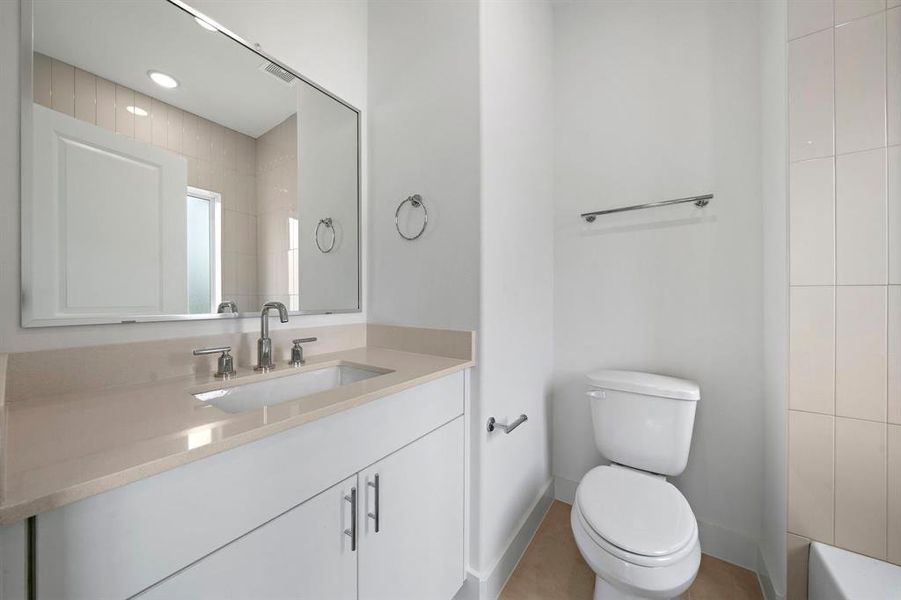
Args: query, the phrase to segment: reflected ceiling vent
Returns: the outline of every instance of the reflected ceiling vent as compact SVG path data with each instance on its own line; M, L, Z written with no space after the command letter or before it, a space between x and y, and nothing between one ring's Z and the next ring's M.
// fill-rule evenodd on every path
M275 64L269 61L265 61L260 67L261 70L265 71L277 78L283 83L292 87L298 78L290 72Z

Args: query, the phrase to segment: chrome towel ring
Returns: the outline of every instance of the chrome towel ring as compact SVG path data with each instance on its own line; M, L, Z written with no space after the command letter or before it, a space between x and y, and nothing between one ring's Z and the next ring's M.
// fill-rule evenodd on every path
M428 222L428 211L419 194L415 194L408 197L399 204L395 212L395 222L396 228L400 236L404 239L410 241L418 239L425 232ZM424 215L423 219L423 223L419 231L414 236L409 236L402 232L399 223L399 214L402 207L408 202L415 208L421 207Z
M320 252L325 253L329 253L334 249L336 238L336 232L333 223L332 218L328 217L319 220L314 233L314 237L316 245ZM320 227L324 225L327 229L331 230L331 241L327 248L323 248L320 242L319 236L320 232Z

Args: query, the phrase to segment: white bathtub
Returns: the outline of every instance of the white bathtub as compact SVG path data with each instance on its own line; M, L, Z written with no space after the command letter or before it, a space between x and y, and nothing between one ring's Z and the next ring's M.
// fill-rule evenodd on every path
M808 600L901 600L901 567L885 562L813 541L810 548L809 565L809 589Z

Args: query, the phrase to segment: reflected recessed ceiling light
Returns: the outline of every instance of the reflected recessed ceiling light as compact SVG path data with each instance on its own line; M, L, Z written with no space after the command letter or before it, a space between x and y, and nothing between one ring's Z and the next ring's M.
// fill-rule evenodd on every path
M148 112L144 109L139 107L129 105L126 108L127 111L137 116L142 117L148 116Z
M199 17L194 17L195 21L202 27L207 30L214 32L219 30L210 23Z
M178 82L171 76L161 72L151 70L146 74L159 86L170 89L178 86Z

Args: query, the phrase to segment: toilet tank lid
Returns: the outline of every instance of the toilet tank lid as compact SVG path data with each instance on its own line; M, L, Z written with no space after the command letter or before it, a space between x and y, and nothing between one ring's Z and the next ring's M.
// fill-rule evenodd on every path
M644 372L621 370L597 370L588 375L589 384L593 387L603 389L628 392L675 399L693 401L699 400L700 393L698 384L692 381L673 377Z

